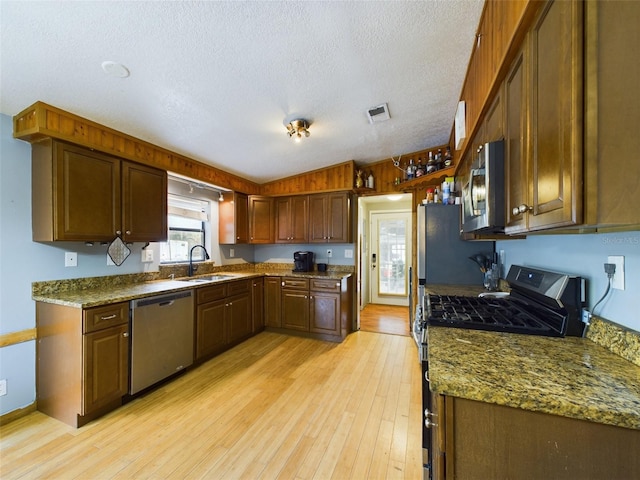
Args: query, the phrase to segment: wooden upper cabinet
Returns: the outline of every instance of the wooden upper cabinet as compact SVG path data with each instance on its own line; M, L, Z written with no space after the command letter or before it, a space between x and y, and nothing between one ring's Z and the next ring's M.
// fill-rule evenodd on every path
M224 195L224 200L219 203L219 244L244 244L249 243L249 234L248 195L236 192L233 192L228 194Z
M528 167L529 187L526 216L529 230L535 230L574 225L582 223L582 91L583 3L578 1L565 1L555 0L548 3L537 18L529 36L530 60L529 116Z
M350 197L348 193L329 193L327 194L309 195L309 243L349 243L351 240L351 212Z
M275 199L275 239L276 243L306 243L308 238L308 196L304 195L298 195L300 196L282 197Z
M165 171L125 161L122 164L122 216L123 240L131 242L167 241L167 175Z
M263 196L249 195L249 229L250 243L255 244L269 244L274 243L274 202L272 198Z
M73 145L48 139L32 145L32 208L33 240L38 241L112 241L118 234L126 241L159 241L167 239L167 175L164 171L136 164Z
M526 105L525 84L527 68L525 64L528 60L526 45L515 60L505 80L504 93L505 115L505 176L506 180L505 195L506 220L505 233L518 233L526 230L526 217L518 212L517 208L527 202L527 159L524 153L526 144Z

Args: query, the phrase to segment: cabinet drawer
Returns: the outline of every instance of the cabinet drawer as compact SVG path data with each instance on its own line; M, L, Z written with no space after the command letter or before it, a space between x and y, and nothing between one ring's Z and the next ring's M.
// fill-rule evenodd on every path
M243 280L239 281L234 281L227 284L227 296L233 296L241 293L245 293L250 291L250 286L251 284L249 280Z
M311 283L310 290L315 291L332 292L337 293L341 291L341 284L340 280L336 279L311 279Z
M309 290L309 280L305 278L301 278L283 277L281 283L282 288L301 290Z
M129 302L120 303L86 309L83 312L83 333L87 333L126 323L129 321Z
M197 289L197 304L207 303L211 301L217 300L227 297L226 289L228 284L221 284L219 285L215 285L203 287Z

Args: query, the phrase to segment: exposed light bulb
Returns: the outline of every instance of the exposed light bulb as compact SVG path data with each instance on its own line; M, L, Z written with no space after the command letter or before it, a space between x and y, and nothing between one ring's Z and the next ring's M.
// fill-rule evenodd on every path
M301 133L298 131L296 135L295 142L300 142L302 137Z

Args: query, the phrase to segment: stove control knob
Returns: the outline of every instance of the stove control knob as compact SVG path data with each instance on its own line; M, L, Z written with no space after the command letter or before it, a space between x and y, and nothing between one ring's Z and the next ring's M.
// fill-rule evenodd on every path
M425 421L425 427L427 428L436 427L439 425L436 423L431 421L430 419L426 418Z

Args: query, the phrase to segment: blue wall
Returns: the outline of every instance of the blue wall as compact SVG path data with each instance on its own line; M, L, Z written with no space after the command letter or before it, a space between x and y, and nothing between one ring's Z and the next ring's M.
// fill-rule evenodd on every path
M514 264L536 267L583 276L587 279L588 303L590 311L605 292L608 281L603 265L609 255L624 255L625 279L625 291L612 289L607 297L597 308L595 313L609 320L640 332L640 231L623 233L560 235L531 235L524 240L496 241L496 251L504 250L507 267Z

